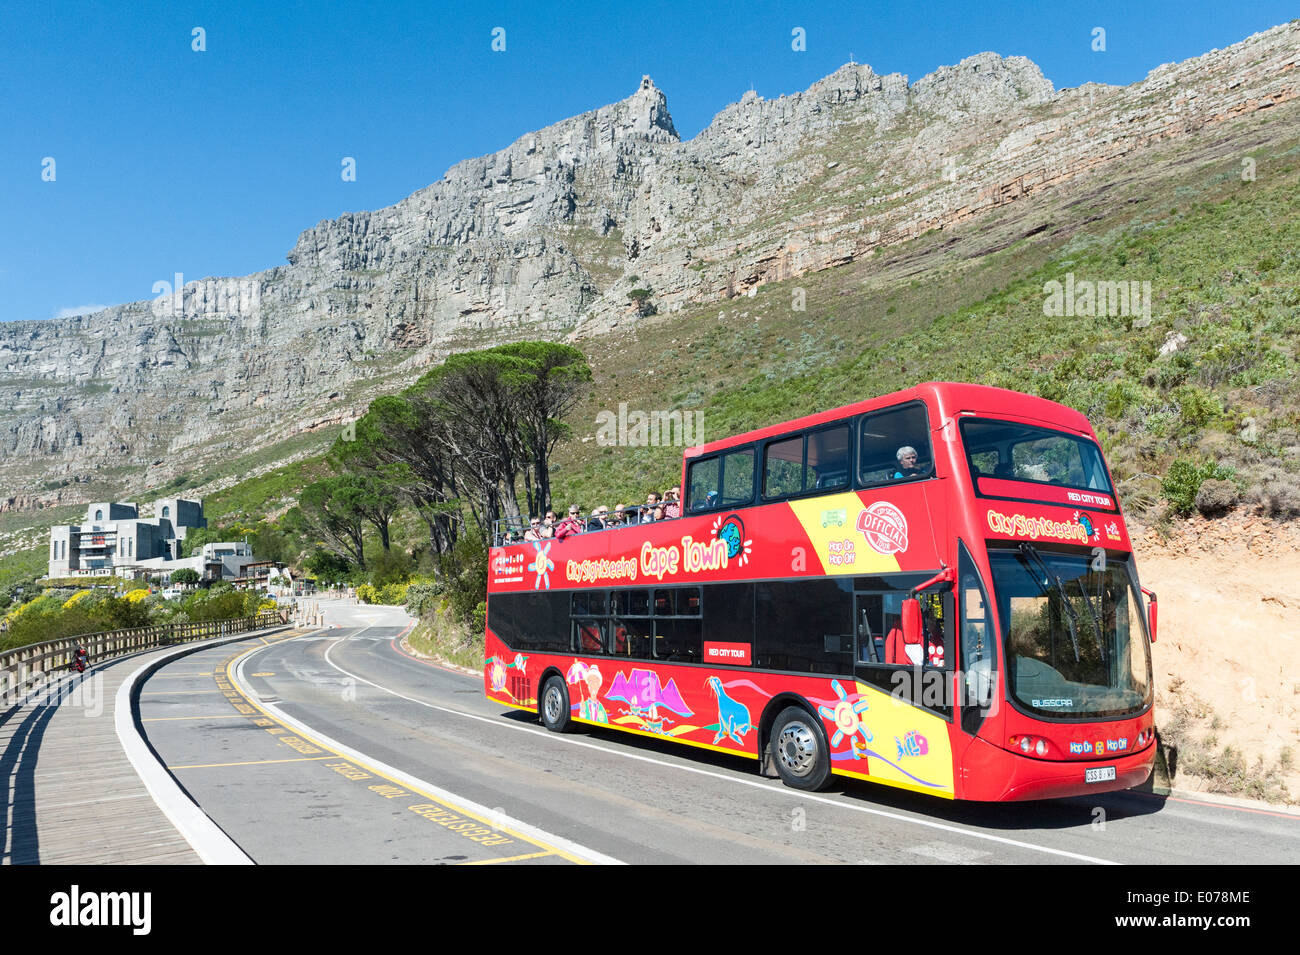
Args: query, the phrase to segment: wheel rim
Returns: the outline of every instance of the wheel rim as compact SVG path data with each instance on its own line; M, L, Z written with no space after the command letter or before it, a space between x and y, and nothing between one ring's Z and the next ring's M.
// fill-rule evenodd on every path
M804 723L796 721L788 724L782 729L778 739L777 752L778 758L786 770L793 775L801 777L808 775L813 769L818 757L818 740L812 729Z
M549 723L555 723L559 721L563 707L560 691L552 684L546 692L544 705L546 718Z

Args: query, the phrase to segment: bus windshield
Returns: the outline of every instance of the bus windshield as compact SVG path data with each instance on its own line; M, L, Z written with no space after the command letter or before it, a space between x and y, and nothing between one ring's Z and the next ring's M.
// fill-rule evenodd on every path
M994 590L1001 614L1009 691L1013 702L1028 713L1056 719L1089 719L1130 715L1144 710L1151 702L1150 657L1136 589L1127 560L1099 560L1092 556L1040 551L1026 544L1015 550L990 550Z
M965 420L961 426L968 463L975 485L981 494L993 496L1030 497L1062 503L1082 504L1113 508L1112 489L1099 449L1093 442L1074 435L1006 421ZM1027 489L1014 487L1006 482L1028 482L1042 486L1037 493L1026 494ZM1063 496L1056 488L1077 490Z

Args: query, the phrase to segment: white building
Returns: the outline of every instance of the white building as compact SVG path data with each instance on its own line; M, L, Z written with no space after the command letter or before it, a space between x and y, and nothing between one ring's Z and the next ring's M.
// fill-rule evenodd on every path
M193 568L205 580L241 577L244 566L256 560L248 542L220 542L204 544L199 554L188 558L182 557L184 542L189 531L207 527L201 501L172 498L155 502L153 518L141 518L135 503L102 502L89 505L82 524L54 526L51 530L48 577L106 576L165 575L182 568Z

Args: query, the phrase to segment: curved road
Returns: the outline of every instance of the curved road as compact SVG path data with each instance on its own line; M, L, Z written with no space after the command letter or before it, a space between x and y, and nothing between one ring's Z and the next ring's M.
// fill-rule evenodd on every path
M838 778L828 793L805 794L756 775L754 762L608 731L550 734L524 715L485 700L480 679L413 658L399 647L404 620L383 608L345 608L336 628L303 637L257 639L208 649L175 660L151 676L140 690L141 723L160 757L201 808L258 863L810 863L1156 863L1293 862L1300 854L1300 817L1136 793L1105 794L1089 799L1005 805L957 804Z

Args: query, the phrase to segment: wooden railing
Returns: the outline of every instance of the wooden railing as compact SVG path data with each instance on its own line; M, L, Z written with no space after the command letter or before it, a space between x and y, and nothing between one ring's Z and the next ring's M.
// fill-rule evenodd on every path
M68 669L78 646L84 646L88 652L88 662L92 665L111 658L143 650L257 630L287 624L289 619L288 610L263 611L253 616L217 621L161 625L79 635L13 649L0 655L0 698L8 697L12 692L22 693L51 672Z

